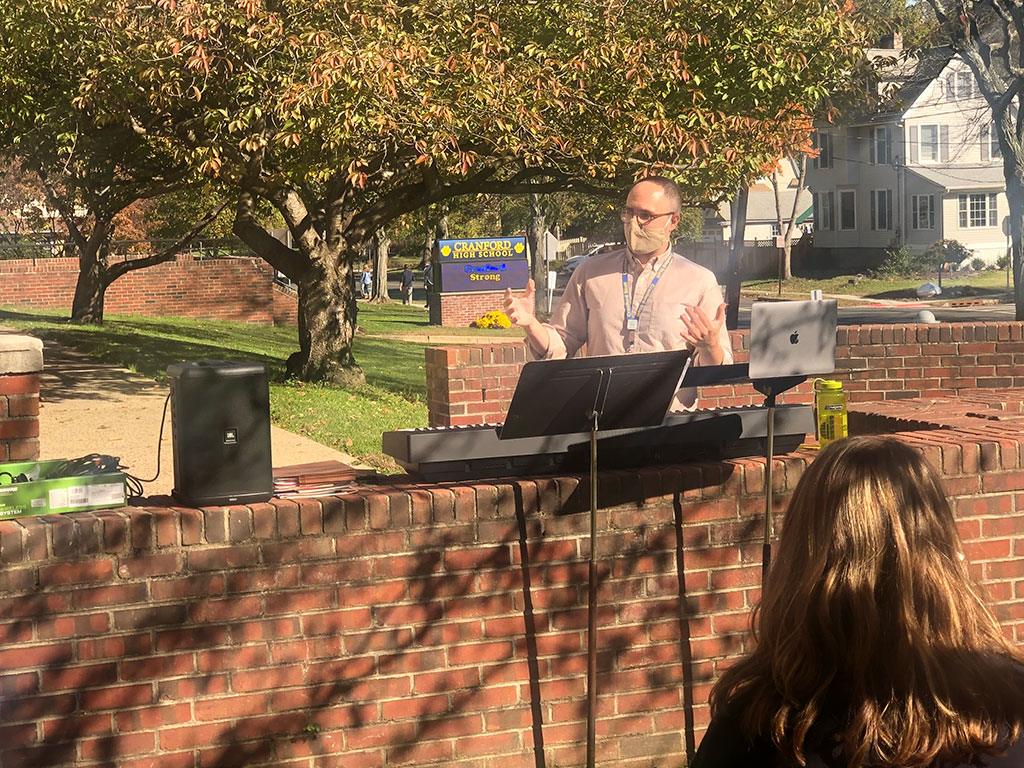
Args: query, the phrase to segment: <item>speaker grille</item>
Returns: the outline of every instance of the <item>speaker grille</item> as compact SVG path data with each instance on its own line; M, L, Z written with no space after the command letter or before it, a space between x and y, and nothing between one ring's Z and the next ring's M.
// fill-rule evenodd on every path
M205 360L173 364L167 370L171 386L172 424L175 486L172 492L177 499L192 507L264 501L271 497L273 490L269 410L269 389L266 365L247 361L219 361Z

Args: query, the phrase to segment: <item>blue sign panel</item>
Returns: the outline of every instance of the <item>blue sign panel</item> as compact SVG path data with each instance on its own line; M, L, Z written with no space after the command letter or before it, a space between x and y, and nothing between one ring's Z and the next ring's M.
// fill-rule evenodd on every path
M507 287L517 291L525 289L529 274L528 263L524 260L511 260L507 261L489 260L484 261L478 260L471 262L453 263L449 262L440 264L440 281L439 290L444 293L482 291L504 291Z
M483 238L447 239L438 241L438 256L441 263L497 259L509 261L526 259L526 237L504 237L502 238Z

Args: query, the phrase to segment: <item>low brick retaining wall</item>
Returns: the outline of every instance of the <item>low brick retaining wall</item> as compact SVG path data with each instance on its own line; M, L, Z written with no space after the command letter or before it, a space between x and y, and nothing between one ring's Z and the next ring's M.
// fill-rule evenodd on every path
M837 371L828 377L842 381L850 402L940 397L963 389L1024 387L1024 322L1001 322L843 326L838 329L836 357ZM425 352L430 426L443 426L503 422L521 368L527 357L523 343L431 348ZM748 384L701 387L699 395L702 409L761 404L764 398ZM749 331L731 332L736 363L749 361ZM778 398L781 403L809 403L813 398L810 381Z
M39 339L27 336L0 332L0 462L38 459L39 455L39 375L43 368L42 344Z
M160 317L172 316L230 320L264 325L283 324L295 321L296 299L275 291L272 268L258 258L232 257L197 259L189 255L182 255L171 261L128 273L111 284L105 295L105 311L114 314L131 314ZM79 271L77 258L0 260L0 303L19 307L70 310Z
M497 768L582 765L585 739L587 493L578 476L423 486L399 478L343 497L202 510L152 507L0 521L0 766L53 766L438 766ZM745 630L759 593L764 462L749 459L601 473L598 762L628 768L681 766L708 722L707 695L718 672L745 649ZM1017 643L1024 641L1024 423L1019 419L1024 390L967 393L959 400L866 403L854 406L854 425L896 432L922 449L947 483L974 571L994 601L996 615ZM803 448L774 462L777 513L816 451Z

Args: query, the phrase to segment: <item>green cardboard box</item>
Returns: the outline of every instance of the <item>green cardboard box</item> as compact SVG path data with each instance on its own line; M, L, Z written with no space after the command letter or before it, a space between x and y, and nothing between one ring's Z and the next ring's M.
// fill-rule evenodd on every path
M49 477L66 465L66 460L46 460L31 462L0 463L0 519L77 511L84 511L121 506L125 505L125 480L123 472L115 471L66 477Z

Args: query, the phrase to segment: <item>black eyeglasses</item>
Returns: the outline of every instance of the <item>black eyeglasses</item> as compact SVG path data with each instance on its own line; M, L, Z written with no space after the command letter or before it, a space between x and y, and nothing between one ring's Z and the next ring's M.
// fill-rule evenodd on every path
M675 212L659 213L653 213L643 210L639 210L628 207L619 210L619 216L621 221L625 222L631 219L635 218L641 226L646 226L658 218L666 216L671 216Z

